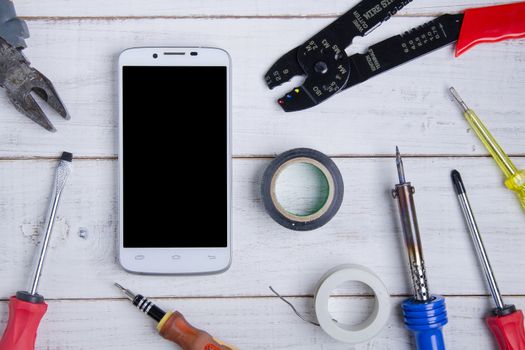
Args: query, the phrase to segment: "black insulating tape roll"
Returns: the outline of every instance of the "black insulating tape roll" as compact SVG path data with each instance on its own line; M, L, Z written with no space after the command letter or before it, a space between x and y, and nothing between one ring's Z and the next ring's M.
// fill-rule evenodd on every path
M265 171L263 177L261 192L264 206L269 215L278 223L286 228L298 231L307 231L316 229L326 224L332 219L339 209L343 200L344 186L341 174L334 162L324 154L316 150L305 148L299 148L290 150L280 155L273 160ZM323 174L328 182L329 192L326 201L319 210L314 213L304 216L299 216L288 212L277 202L275 191L275 181L282 170L293 163L307 163L312 165L319 169Z

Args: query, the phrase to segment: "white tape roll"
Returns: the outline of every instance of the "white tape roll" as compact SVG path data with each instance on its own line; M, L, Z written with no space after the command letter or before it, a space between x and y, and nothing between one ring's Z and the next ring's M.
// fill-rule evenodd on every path
M363 266L351 264L336 267L328 271L321 279L315 295L315 310L318 322L323 330L329 335L337 340L348 343L359 343L368 341L377 335L382 329L388 321L391 309L390 304L390 296L383 282L370 270ZM366 285L371 288L375 296L375 304L371 315L359 325L348 325L335 322L330 314L328 310L328 302L332 291L342 284L348 281L357 281Z

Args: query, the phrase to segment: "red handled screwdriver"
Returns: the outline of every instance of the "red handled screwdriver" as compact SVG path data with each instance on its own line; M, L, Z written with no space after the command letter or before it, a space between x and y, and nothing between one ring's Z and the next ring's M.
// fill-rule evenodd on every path
M46 229L39 244L39 248L33 275L28 291L20 291L10 298L9 305L9 320L0 343L0 350L33 350L35 344L38 327L42 318L47 310L47 305L44 300L44 297L38 294L38 287L53 227L60 198L68 177L72 169L72 154L64 151L56 169L55 181L47 221Z
M492 314L486 317L486 321L498 344L501 350L525 350L525 338L524 317L521 310L517 310L514 305L508 305L504 303L500 292L486 251L471 207L466 192L460 173L455 169L451 174L455 189L474 244L476 249L477 254L483 268L491 293L496 305L496 309L493 309Z

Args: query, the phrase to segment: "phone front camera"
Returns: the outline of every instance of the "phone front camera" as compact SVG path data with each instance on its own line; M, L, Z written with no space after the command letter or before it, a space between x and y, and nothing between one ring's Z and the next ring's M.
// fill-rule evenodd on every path
M154 59L158 58L158 54L154 53L156 54L153 54L153 58L156 58Z

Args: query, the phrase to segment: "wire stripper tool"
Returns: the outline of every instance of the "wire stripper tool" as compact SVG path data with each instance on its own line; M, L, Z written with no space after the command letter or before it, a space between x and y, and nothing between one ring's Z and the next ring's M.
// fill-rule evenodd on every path
M363 82L381 73L457 41L456 56L460 55L477 44L525 37L525 2L466 10L463 14L445 14L404 33L387 39L368 48L367 53L348 56L345 51L355 37L367 35L413 0L363 0L328 26L302 44L282 56L266 73L265 79L270 90L288 81L295 76L305 76L302 86L295 88L277 101L285 112L299 111L316 106L341 91Z

